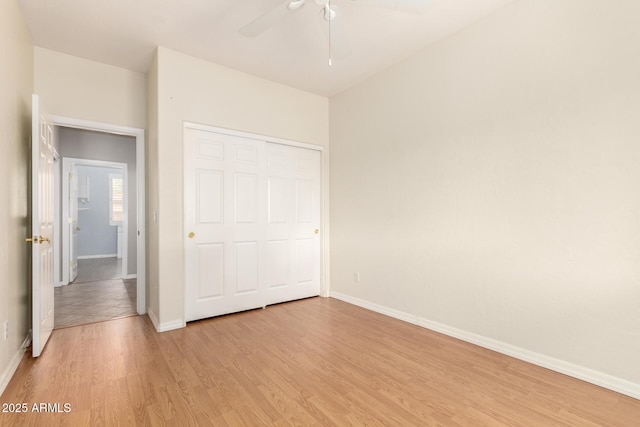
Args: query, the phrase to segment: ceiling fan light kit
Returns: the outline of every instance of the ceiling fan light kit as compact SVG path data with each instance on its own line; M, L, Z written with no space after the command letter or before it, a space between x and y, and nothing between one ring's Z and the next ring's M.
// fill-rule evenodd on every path
M320 8L319 15L328 22L329 48L329 66L332 66L332 50L338 51L336 57L343 58L350 54L349 42L345 31L342 27L342 18L336 19L339 14L338 9L332 4L332 0L313 0L314 4ZM303 8L306 3L312 0L288 0L281 3L241 28L238 32L247 37L256 37L274 25L282 18L291 12L295 12ZM355 4L411 13L422 13L431 0L342 0Z
M321 15L325 21L329 21L333 20L336 16L336 12L334 8L331 8L327 3L321 10Z
M292 11L294 11L298 10L302 8L306 2L306 0L292 0L294 1L290 1L287 5L287 8Z

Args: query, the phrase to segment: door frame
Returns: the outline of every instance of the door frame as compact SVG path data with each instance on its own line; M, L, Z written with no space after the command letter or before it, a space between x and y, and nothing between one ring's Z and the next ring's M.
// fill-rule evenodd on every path
M325 183L325 147L320 145L306 143L275 137L203 124L185 121L183 124L182 136L184 145L184 136L187 129L199 130L212 132L261 141L317 151L320 153L320 243L319 255L320 257L320 295L326 297L330 294L325 278L325 239L328 237L325 231L326 220L325 215L325 194L327 194ZM183 286L184 304L184 318L186 318L187 309L186 288L187 284L186 279L186 260L185 258L184 282ZM183 257L186 257L186 247L183 246ZM183 216L182 226L185 227L185 219ZM183 241L186 232L187 231L183 230Z
M145 129L117 125L59 116L51 116L51 125L58 126L134 137L136 141L136 167L137 213L136 223L137 231L137 268L136 272L137 278L137 311L139 315L147 314L146 254L146 182L145 161L146 157L145 152ZM132 223L128 226L134 226Z
M123 279L135 278L128 275L128 234L129 226L128 222L129 206L128 178L127 164L123 163L107 161L63 157L62 194L62 218L69 218L70 214L69 209L69 175L72 166L92 166L110 168L121 171L124 184L123 199L124 217L122 223L123 232L122 265L121 271ZM69 272L70 262L71 232L68 222L63 221L62 232L62 264L64 267L62 271L62 282L65 286L70 283L70 276Z

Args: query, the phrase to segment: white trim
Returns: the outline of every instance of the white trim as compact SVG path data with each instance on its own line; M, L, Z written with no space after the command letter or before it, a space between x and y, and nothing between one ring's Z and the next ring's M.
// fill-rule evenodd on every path
M130 275L123 276L123 278L124 280L137 279L137 274L128 274Z
M147 314L157 332L159 332L158 329L159 321L157 318L157 317L150 307L148 307L147 310Z
M79 256L76 258L81 259L93 259L112 258L116 258L117 256L117 254L101 254L97 255L91 255Z
M62 275L62 262L61 258L62 244L62 236L60 228L62 224L61 217L62 212L61 207L62 194L61 189L61 183L62 165L60 157L54 149L54 216L53 239L54 261L54 287L63 280Z
M146 180L145 133L144 129L116 125L98 122L59 116L52 116L51 121L54 126L61 126L79 129L83 129L135 137L136 141L136 171L137 193L137 267L136 271L137 277L137 311L141 316L147 312L146 299L146 222L145 218L146 212Z
M31 342L31 330L27 335L21 346L11 359L7 367L0 377L0 396L3 394L11 379L15 373L19 365L26 350L29 346Z
M336 292L331 292L331 297L373 311L431 330L516 358L587 382L640 400L640 384L635 383L598 371L538 353L480 335L397 310L361 299Z
M189 129L200 130L245 138L292 146L324 152L324 148L323 146L275 137L263 135L225 128L184 121L184 129Z
M149 308L147 308L147 313L157 332L164 332L168 331L182 328L186 327L186 322L181 319L175 320L171 322L160 323L157 317L153 311Z
M156 328L158 333L159 332L164 332L172 330L179 329L186 327L186 322L182 319L176 319L176 320L169 322L160 323L158 327Z

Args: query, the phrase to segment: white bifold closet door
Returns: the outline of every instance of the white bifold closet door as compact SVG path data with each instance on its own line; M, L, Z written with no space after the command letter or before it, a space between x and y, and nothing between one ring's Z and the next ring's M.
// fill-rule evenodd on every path
M202 130L185 128L185 220L186 320L191 321L265 306L270 304L319 295L320 289L320 151Z

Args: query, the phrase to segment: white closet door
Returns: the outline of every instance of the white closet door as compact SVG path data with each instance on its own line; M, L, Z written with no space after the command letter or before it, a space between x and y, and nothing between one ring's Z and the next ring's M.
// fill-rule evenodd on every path
M185 199L186 303L186 317L188 321L265 306L265 288L263 284L266 273L266 261L260 255L261 243L264 239L266 204L265 192L266 184L264 169L265 143L201 130L185 129Z
M319 232L320 216L320 152L213 132L186 128L185 133L185 216L186 321L191 321L265 306L269 304L318 295L320 287L320 236Z
M267 147L268 199L267 255L268 263L267 291L269 304L319 295L320 287L320 152L291 146L269 143Z

